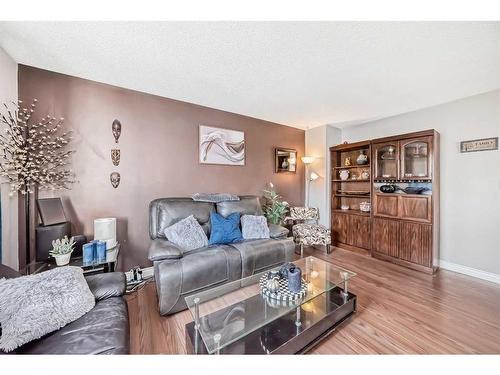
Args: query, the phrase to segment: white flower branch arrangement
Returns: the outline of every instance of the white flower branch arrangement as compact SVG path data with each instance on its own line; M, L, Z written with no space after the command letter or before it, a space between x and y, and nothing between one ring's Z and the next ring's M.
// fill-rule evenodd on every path
M12 109L4 103L5 111L0 116L1 131L0 136L0 176L5 183L10 183L10 196L17 192L24 194L33 193L36 188L50 190L67 189L75 182L73 170L67 168L74 150L68 150L67 146L71 140L71 131L63 131L62 126L65 118L57 119L51 116L46 116L36 123L32 119L36 106L37 101L35 98L29 107L22 107L22 102L13 103Z

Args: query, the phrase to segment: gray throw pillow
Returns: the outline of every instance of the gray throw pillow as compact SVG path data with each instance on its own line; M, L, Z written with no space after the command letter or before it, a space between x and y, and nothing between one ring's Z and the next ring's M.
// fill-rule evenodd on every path
M252 215L244 215L241 217L242 235L244 239L266 239L270 238L270 234L269 229L266 218L264 216Z
M180 247L182 250L187 251L207 246L208 244L208 239L203 229L194 216L192 215L163 230L165 235L169 241Z
M65 266L37 274L10 279L0 279L0 323L2 327L2 333L0 339L0 350L7 352L11 351L22 345L59 329L76 320L91 310L95 305L95 298L88 286L81 268Z

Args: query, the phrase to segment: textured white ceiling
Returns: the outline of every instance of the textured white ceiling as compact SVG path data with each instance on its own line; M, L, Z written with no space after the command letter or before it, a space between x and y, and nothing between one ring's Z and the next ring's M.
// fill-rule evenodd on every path
M492 22L181 22L66 22L0 22L0 45L19 63L233 112L301 128L312 127L325 124L351 124L411 111L500 88L500 22Z

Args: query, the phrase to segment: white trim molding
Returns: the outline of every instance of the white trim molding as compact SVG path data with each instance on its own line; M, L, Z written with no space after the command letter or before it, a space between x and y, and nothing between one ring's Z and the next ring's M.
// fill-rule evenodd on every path
M452 271L474 277L495 283L500 284L500 275L493 273L473 268L454 263L449 262L444 260L439 260L440 268L447 270Z

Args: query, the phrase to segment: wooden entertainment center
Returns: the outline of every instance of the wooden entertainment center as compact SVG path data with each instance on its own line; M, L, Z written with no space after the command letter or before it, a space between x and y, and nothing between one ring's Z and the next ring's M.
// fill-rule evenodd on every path
M331 213L332 245L358 252L424 272L433 273L438 269L439 249L439 133L434 130L416 132L353 143L346 143L330 148L332 185L331 194Z

